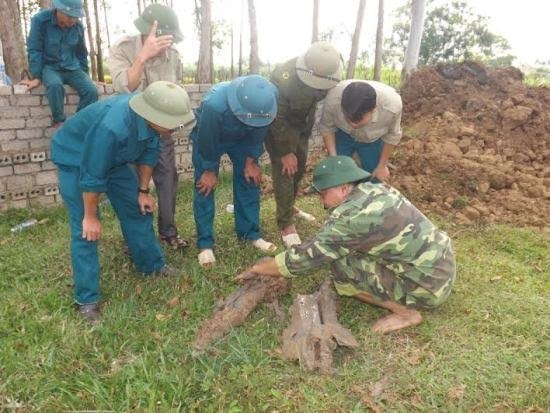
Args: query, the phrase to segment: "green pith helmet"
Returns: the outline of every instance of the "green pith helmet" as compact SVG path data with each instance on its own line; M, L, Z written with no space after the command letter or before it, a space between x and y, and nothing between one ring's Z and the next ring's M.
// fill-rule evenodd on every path
M83 4L82 0L53 0L52 4L53 8L54 8L67 15L76 18L80 18L84 16Z
M170 7L157 3L153 3L146 7L142 14L133 22L142 35L148 35L155 20L157 21L157 36L164 35L172 35L175 43L179 42L183 40L183 36L179 28L179 24L178 19L174 11Z
M342 60L339 52L328 42L319 41L312 44L309 48L306 53L298 57L296 63L296 68L297 74L300 80L307 85L315 89L319 89L323 90L332 88L342 79L343 67Z
M243 123L249 126L258 127L263 127L268 125L273 122L277 113L277 88L270 82L259 75L248 75L234 79L229 85L227 95L228 104L233 114Z
M130 99L129 104L132 110L149 122L167 129L183 128L188 129L192 128L196 123L195 118L187 92L181 87L171 82L165 81L156 81L151 84L142 92L135 95Z
M355 161L351 157L338 155L339 156L330 156L322 160L315 166L313 174L313 187L320 192L330 188L349 183L363 181L370 177L370 173L358 167Z

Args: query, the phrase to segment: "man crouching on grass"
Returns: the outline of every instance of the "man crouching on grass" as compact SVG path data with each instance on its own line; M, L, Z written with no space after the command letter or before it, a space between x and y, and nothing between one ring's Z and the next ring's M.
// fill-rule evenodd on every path
M289 249L273 258L259 262L237 277L237 281L243 281L258 274L291 277L330 263L334 278L334 285L340 295L351 296L367 303L387 309L392 313L375 322L372 328L375 332L385 333L420 324L423 319L418 309L433 309L445 302L451 291L456 275L455 260L450 239L446 233L440 230L399 192L388 185L368 183L369 173L359 168L351 158L344 156L331 156L318 163L314 169L313 186L319 193L325 208L333 209L323 228L309 241Z

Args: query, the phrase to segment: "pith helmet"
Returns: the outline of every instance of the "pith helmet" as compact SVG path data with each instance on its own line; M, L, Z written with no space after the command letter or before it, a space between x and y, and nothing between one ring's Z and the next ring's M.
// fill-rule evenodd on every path
M277 89L273 84L261 76L257 75L249 75L234 79L229 85L227 94L229 107L233 113L240 121L249 126L258 127L268 126L274 120L277 113Z
M84 16L83 4L82 0L53 0L52 4L53 8L57 9L64 14L76 18L80 18Z
M296 69L298 77L302 82L311 87L317 89L329 89L335 86L341 80L343 71L343 66L341 57L338 51L328 42L319 41L312 44L309 48L306 53L298 57L296 63Z
M187 92L181 87L173 83L166 81L156 81L149 85L144 91L133 96L129 102L131 109L146 120L156 125L169 129L181 128L190 129L195 125L195 119Z
M358 167L354 160L347 156L342 156L330 156L322 160L315 166L313 174L313 186L318 192L334 187L348 183L363 181L370 177L370 173Z
M179 24L178 19L174 11L170 7L157 3L153 3L146 7L142 14L133 22L142 35L148 35L155 20L157 21L157 35L172 35L175 43L183 40L183 36L179 28Z

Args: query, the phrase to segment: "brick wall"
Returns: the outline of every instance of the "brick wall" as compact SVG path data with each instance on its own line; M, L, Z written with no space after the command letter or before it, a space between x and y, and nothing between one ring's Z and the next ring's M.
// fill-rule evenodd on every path
M49 205L61 202L55 165L50 161L50 139L55 130L51 127L51 114L43 87L38 88L29 93L24 86L0 86L0 211L10 208L24 208L34 205ZM192 175L193 171L189 138L184 132L173 136L175 144L176 162L180 179L187 179ZM185 86L194 108L198 107L203 94L211 87L207 84L191 84ZM70 115L75 113L78 101L78 97L73 89L66 86L65 114ZM98 86L101 100L113 94L112 85ZM221 162L221 169L231 170L231 162L225 156ZM315 134L314 146L320 146L320 137ZM268 157L265 152L261 159L262 163L268 163Z

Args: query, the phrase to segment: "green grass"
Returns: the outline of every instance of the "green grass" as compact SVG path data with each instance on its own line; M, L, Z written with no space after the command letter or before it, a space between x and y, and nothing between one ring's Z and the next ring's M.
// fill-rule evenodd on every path
M216 300L238 288L231 278L261 256L249 246L237 242L233 232L233 217L223 210L232 197L226 176L218 193L218 213L216 219L218 267L208 272L199 268L194 247L182 254L167 250L168 260L185 274L175 279L147 280L136 275L127 257L121 251L121 235L109 205L101 206L105 231L101 246L103 317L102 325L92 328L78 318L71 306L71 277L66 214L62 208L42 210L10 210L0 218L0 411L19 405L22 411L68 411L73 410L238 412L242 411L359 412L375 409L391 412L428 411L545 411L550 405L549 315L550 236L510 227L469 228L456 233L450 223L440 222L454 236L459 275L455 289L448 302L438 310L425 313L425 322L417 328L384 336L374 335L368 327L385 312L350 299L341 300L341 322L352 330L361 345L356 351L336 350L337 375L324 376L303 372L297 365L278 358L275 351L286 322L281 322L264 306L253 313L244 326L236 329L201 355L190 348L201 320L209 317ZM194 235L191 206L191 187L186 183L179 194L178 225L184 237ZM296 293L313 291L329 272L322 271L296 281L281 303L287 309ZM263 199L262 215L265 238L279 242L274 223L274 199ZM47 223L12 236L8 228L30 217L49 218ZM314 196L299 199L299 205L321 217L324 212ZM319 225L300 225L303 235L312 235Z

